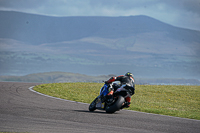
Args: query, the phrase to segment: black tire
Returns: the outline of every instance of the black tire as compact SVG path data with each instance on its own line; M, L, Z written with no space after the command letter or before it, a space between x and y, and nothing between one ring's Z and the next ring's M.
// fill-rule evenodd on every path
M95 110L96 110L96 100L99 98L96 98L89 106L89 111L91 111L91 112Z
M119 95L117 100L113 105L109 106L106 107L106 112L109 113L113 113L119 110L122 106L122 105L125 101L124 97L120 96Z

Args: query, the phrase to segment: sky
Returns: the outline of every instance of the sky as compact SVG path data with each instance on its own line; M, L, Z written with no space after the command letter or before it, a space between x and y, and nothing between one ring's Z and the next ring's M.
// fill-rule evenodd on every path
M0 0L0 11L16 11L43 15L54 16L112 16L125 16L146 15L152 17L166 23L179 27L196 30L200 30L200 0Z

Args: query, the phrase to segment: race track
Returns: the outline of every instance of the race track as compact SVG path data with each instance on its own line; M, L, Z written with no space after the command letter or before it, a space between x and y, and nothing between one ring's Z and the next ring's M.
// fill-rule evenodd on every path
M38 84L34 83L24 83L4 82L0 82L0 132L14 132L55 133L119 133L123 133L127 132L132 133L162 133L166 132L171 133L200 133L200 121L188 119L180 118L158 115L123 110L118 112L114 114L108 114L103 111L99 111L91 112L88 111L88 104L84 104L62 100L52 98L41 95L31 91L27 88Z

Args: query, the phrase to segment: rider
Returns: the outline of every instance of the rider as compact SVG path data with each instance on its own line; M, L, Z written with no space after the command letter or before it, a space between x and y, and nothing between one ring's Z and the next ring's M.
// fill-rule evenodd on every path
M115 81L120 81L121 85L120 83L120 86L113 86L115 87L111 88L111 90L107 95L107 97L108 99L113 97L113 94L119 87L127 89L130 95L129 95L125 98L126 102L123 106L122 108L127 107L127 108L130 107L131 97L135 92L135 87L133 74L129 72L128 71L125 75L121 75L117 77L112 77L107 81L104 83L109 84Z

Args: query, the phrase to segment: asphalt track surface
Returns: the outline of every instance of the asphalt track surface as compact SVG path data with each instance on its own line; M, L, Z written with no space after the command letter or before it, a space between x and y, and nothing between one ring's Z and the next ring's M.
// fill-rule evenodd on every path
M43 96L29 90L29 88L38 84L34 83L22 83L4 82L0 82L0 132L27 132L40 133L77 133L123 133L127 132L132 133L193 133L200 133L200 120L194 120L167 116L144 113L132 111L123 110L113 114L108 114L103 111L99 111L91 112L88 111L88 104L84 104L62 100L56 99L49 97Z

